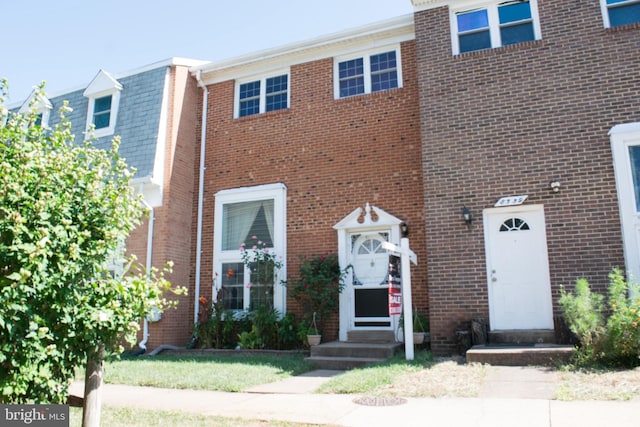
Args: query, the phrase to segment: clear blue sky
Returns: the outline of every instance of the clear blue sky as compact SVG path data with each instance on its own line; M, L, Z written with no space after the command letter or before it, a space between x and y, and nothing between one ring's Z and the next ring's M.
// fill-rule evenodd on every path
M0 51L0 76L9 79L10 91L9 105L23 101L30 93L33 86L44 80L47 84L46 91L53 94L88 84L101 68L117 74L172 57L182 57L211 61L216 61L309 39L413 13L412 0L178 0L62 0L57 2L38 0L5 0L0 11L3 41Z

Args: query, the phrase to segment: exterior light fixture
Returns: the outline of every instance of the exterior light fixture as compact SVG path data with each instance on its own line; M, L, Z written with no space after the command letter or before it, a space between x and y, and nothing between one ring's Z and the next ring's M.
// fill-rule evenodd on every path
M473 218L471 212L467 207L463 207L462 212L462 217L467 226L468 230L469 229L471 228L471 224L473 220Z
M406 222L402 222L400 225L401 236L404 237L408 237L409 231L409 230L408 226Z
M556 193L560 191L560 189L561 183L558 181L551 181L549 185L551 190Z

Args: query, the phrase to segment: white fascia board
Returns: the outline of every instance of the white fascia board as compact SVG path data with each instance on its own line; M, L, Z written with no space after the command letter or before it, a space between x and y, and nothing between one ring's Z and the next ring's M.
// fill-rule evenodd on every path
M199 72L202 79L207 85L236 79L240 79L254 75L263 74L282 69L284 63L289 66L332 57L347 55L351 53L382 46L395 44L415 39L413 14L369 25L309 40L230 59L211 63L191 68L191 72L194 76Z
M609 135L614 135L622 133L625 133L640 132L640 122L635 122L637 123L632 123L620 124L615 126L609 131Z
M413 7L415 12L419 12L419 11L431 9L439 7L446 6L452 3L454 1L432 0L412 0Z

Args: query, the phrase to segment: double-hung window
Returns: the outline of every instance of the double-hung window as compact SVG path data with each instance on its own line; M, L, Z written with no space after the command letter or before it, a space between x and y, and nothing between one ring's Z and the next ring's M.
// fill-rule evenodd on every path
M102 70L98 74L85 90L82 94L88 98L86 129L88 130L93 127L95 137L102 137L114 134L119 105L120 96L123 86L110 74Z
M231 310L252 310L260 306L274 307L284 314L286 308L284 290L280 284L285 278L285 260L286 188L282 183L222 191L216 194L214 240L215 286L220 292L224 308ZM266 257L276 262L262 262Z
M402 87L399 48L391 50L385 50L378 52L373 52L357 58L339 59L336 61L335 68L336 81L335 88L335 98L343 98L387 90Z
M603 12L605 27L615 27L640 22L640 0L601 0L601 5Z
M240 82L237 86L237 100L236 117L243 117L288 108L289 102L289 78L288 73L245 82Z
M456 54L492 48L540 39L540 31L538 19L536 0L529 0L525 1L512 1L489 4L481 8L457 10L452 10L451 21L454 29L453 40L453 49Z

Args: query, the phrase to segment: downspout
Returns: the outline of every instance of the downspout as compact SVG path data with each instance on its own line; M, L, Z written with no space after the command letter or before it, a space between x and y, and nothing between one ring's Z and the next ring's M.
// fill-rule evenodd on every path
M154 223L155 219L153 207L146 202L143 197L142 204L150 210L148 226L147 248L146 261L146 272L147 278L149 278L152 266L152 257L153 239ZM145 353L147 349L146 345L149 338L149 322L146 316L143 320L143 339L138 345L142 350ZM140 194L143 194L144 183L140 183Z
M194 305L194 324L198 322L199 314L200 281L201 271L202 235L203 209L204 178L205 166L206 140L206 128L208 109L208 90L201 78L201 70L198 70L196 77L198 84L203 90L202 120L201 129L200 165L199 170L199 185L198 196L197 219L196 254L196 259ZM212 293L212 298L216 295Z

